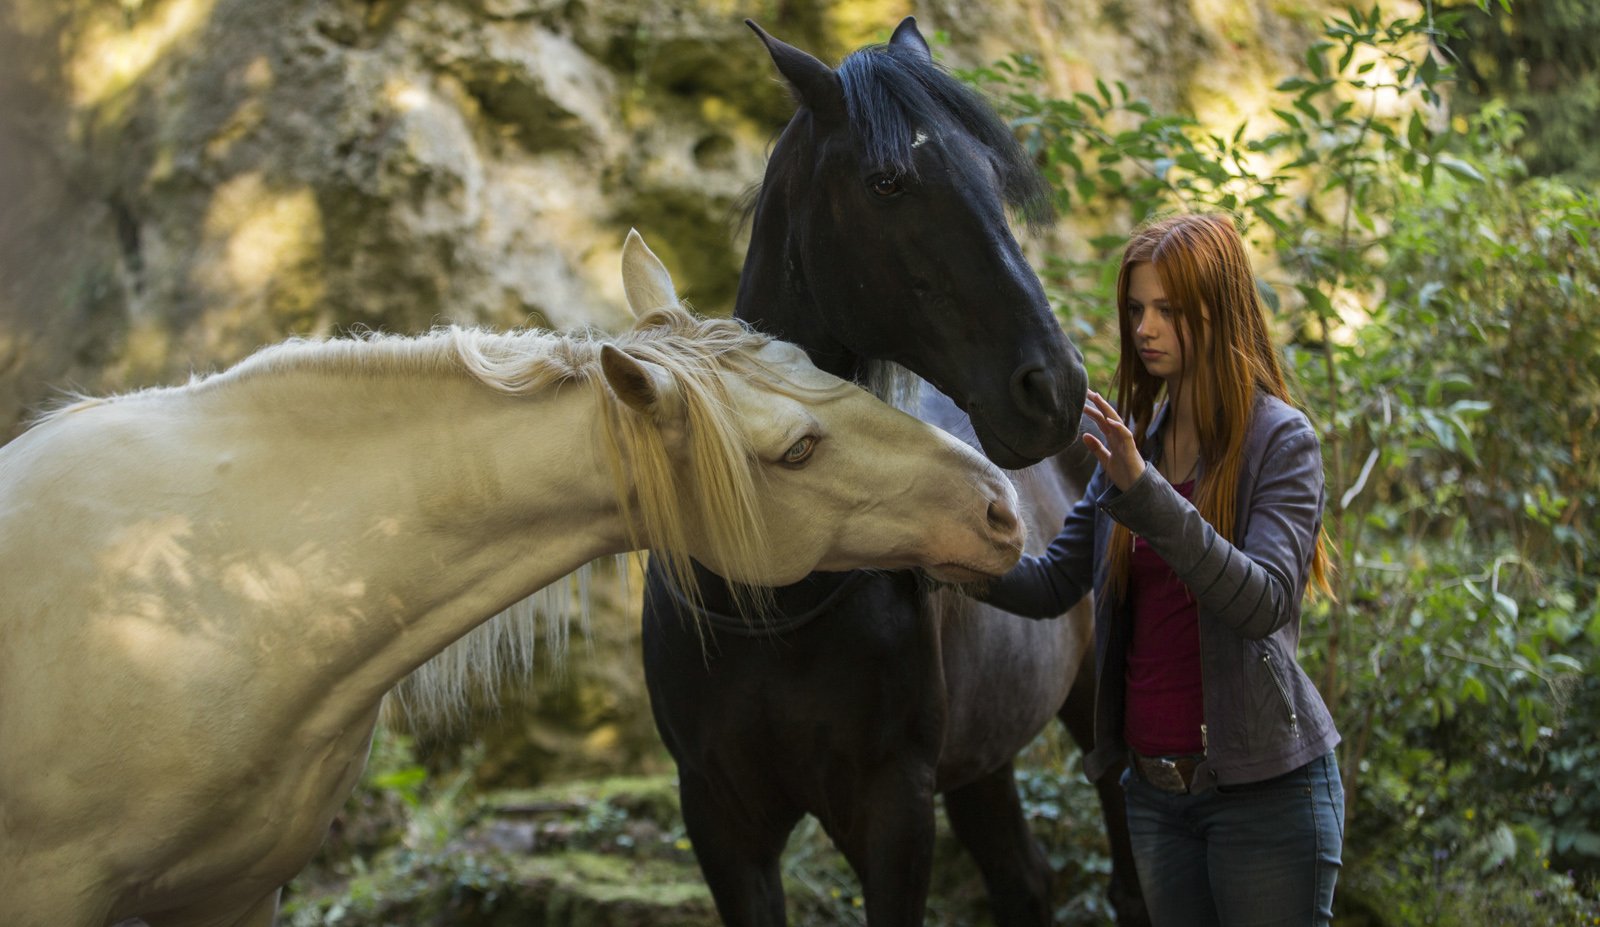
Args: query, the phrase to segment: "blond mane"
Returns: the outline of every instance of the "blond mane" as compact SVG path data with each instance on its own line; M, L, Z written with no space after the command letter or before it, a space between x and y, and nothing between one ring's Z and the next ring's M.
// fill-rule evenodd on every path
M447 331L451 357L477 380L500 392L521 396L566 383L585 383L594 392L606 455L634 548L648 544L682 588L693 590L693 575L687 553L690 505L712 549L739 572L752 573L767 542L756 503L758 490L753 449L730 404L721 379L726 374L773 373L754 356L770 339L731 319L702 319L676 304L646 313L630 331L612 339L591 331L567 335L539 332L508 335L458 328ZM539 624L543 622L549 658L559 663L564 655L574 591L587 634L589 570L586 566L571 580L560 581L489 620L412 674L395 691L412 727L444 725L461 718L477 694L479 703L494 705L500 684L509 674L525 678L533 665ZM674 462L659 424L614 400L600 371L600 347L606 343L667 370L676 385L688 446L685 467Z
M501 335L455 330L453 348L467 370L487 385L510 394L523 394L563 382L587 382L595 390L607 457L634 547L643 547L646 538L677 584L692 595L695 586L687 550L686 500L693 500L709 545L729 564L747 575L757 570L757 552L765 548L765 534L756 503L757 486L752 448L734 416L721 381L724 372L773 372L753 356L771 340L734 320L700 318L675 305L646 313L630 332L609 341L615 348L669 370L679 391L689 446L686 469L674 464L658 424L612 400L599 371L599 349L604 340L589 333L561 338L542 359L519 354ZM446 724L462 717L476 692L482 702L491 704L506 673L531 669L541 615L553 660L563 655L570 597L568 582L561 582L510 608L460 640L403 681L395 693L412 727ZM578 573L578 602L587 628L587 572Z

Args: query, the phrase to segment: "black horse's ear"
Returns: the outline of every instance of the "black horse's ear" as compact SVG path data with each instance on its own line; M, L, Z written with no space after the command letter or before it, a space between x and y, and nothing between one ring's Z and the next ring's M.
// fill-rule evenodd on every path
M799 103L811 110L816 117L828 121L843 122L846 114L842 85L837 75L829 67L813 56L769 35L752 20L746 18L745 23L755 32L764 44L778 70L789 84Z
M920 32L913 16L908 16L899 23L888 42L891 47L906 49L918 54L927 61L932 62L931 49Z

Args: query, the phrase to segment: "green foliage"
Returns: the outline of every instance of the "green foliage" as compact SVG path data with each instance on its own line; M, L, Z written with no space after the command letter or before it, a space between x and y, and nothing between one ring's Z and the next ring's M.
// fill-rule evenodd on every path
M1464 86L1459 101L1465 111L1502 101L1527 122L1530 132L1519 148L1534 175L1563 175L1575 182L1600 180L1600 152L1593 144L1594 126L1600 122L1600 44L1593 39L1600 30L1600 6L1589 0L1540 0L1508 6L1509 16L1471 17L1463 21L1464 35L1452 44L1458 53Z
M1510 4L1483 4L1406 18L1353 8L1329 19L1299 73L1280 82L1271 115L1226 131L1208 130L1187 115L1160 113L1119 85L1057 101L1037 94L1040 69L1022 57L967 75L1005 100L1021 136L1057 186L1059 206L1129 220L1175 210L1220 210L1234 215L1264 259L1263 292L1289 338L1286 358L1322 434L1329 475L1327 525L1337 556L1336 599L1315 601L1306 618L1303 654L1346 735L1340 752L1350 810L1345 909L1372 907L1383 923L1479 923L1483 911L1523 911L1495 922L1547 922L1593 909L1572 888L1600 866L1599 765L1591 737L1600 637L1594 561L1600 550L1600 464L1592 437L1600 420L1600 201L1582 189L1528 177L1518 150L1524 120L1503 105L1483 105L1469 118L1450 115L1453 58L1446 44L1469 19L1493 18ZM1116 361L1112 284L1124 234L1092 241L1090 257L1053 263L1046 274L1067 323L1089 338L1091 376L1104 382Z
M330 834L309 867L289 887L285 895L282 920L291 925L370 923L369 918L396 911L430 895L439 879L452 879L463 886L486 880L478 854L447 853L447 841L473 809L462 798L470 777L463 773L435 783L415 757L412 739L380 725L375 734L364 775L332 826ZM372 866L374 860L391 860L389 865Z

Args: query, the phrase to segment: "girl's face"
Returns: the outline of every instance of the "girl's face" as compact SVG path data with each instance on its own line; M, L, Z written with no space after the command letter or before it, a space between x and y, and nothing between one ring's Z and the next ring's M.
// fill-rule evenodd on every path
M1168 301L1153 264L1147 261L1134 264L1129 277L1127 310L1135 348L1148 373L1175 385L1181 382L1193 370L1186 370L1183 348L1180 344L1177 329L1181 323L1177 311ZM1194 346L1193 332L1184 331L1184 344Z

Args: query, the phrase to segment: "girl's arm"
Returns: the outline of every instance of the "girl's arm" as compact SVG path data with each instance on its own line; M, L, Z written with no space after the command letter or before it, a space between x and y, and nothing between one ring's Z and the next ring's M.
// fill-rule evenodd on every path
M1244 538L1242 545L1228 542L1151 466L1123 493L1112 488L1103 506L1111 516L1148 541L1188 587L1203 611L1220 619L1241 636L1261 639L1280 629L1297 615L1322 517L1324 482L1320 447L1315 434L1303 417L1296 415L1280 424L1265 443L1249 511L1234 533Z
M1097 468L1084 496L1069 512L1061 530L1043 554L1037 557L1024 556L1017 566L975 597L1000 609L1031 618L1055 618L1073 606L1092 588L1096 502L1109 485L1103 470Z

